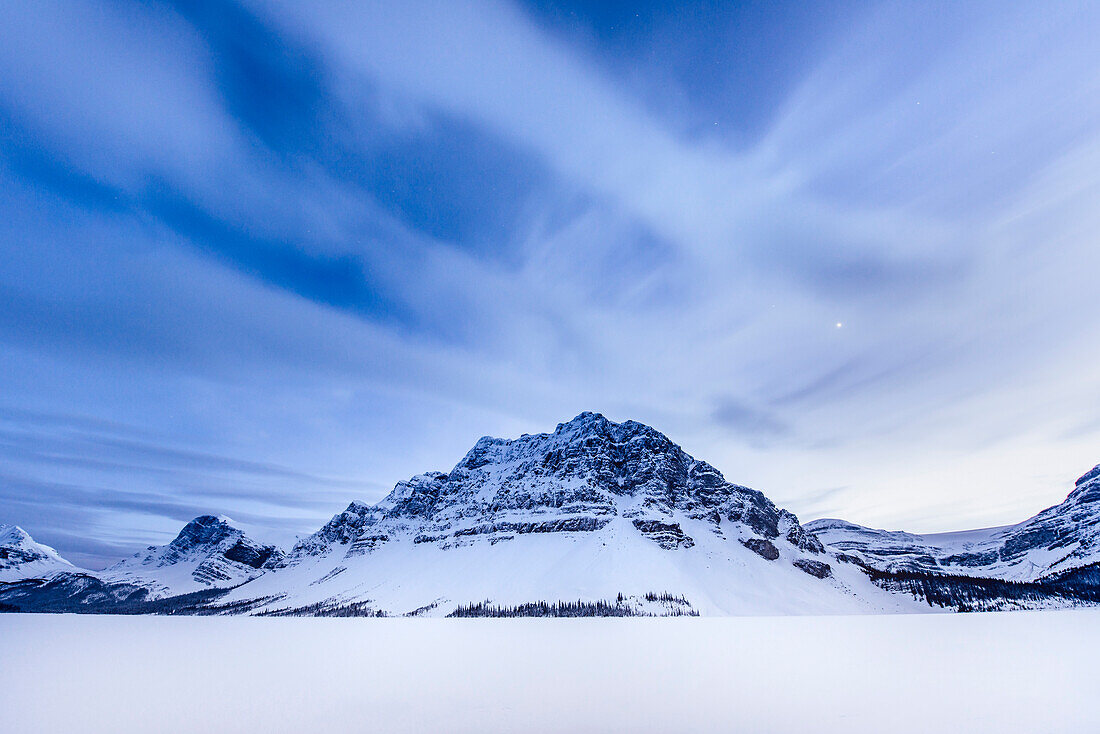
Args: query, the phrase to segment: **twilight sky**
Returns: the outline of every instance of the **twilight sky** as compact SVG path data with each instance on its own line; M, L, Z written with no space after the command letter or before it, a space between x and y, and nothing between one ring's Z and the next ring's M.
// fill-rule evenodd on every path
M355 499L377 501L401 478L452 467L479 436L545 431L585 409L651 424L737 482L756 487L806 520L832 515L879 527L934 531L1016 522L1064 498L1075 478L1100 459L1100 3L687 3L266 1L157 3L12 0L0 21L0 522L17 523L76 562L98 567L148 544L165 542L199 512L225 513L263 540L289 544Z

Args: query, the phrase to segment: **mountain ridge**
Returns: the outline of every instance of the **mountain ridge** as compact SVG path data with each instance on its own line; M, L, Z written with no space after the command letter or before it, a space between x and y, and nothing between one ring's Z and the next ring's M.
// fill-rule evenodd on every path
M1079 477L1065 500L1017 524L949 533L920 534L874 529L839 519L822 519L809 522L805 526L833 550L856 556L864 563L880 571L916 571L992 577L1024 582L1034 582L1100 564L1100 464Z
M730 482L714 466L694 458L658 430L636 421L612 422L599 413L585 412L547 432L510 439L482 436L449 472L426 472L400 482L377 504L354 501L287 552L252 540L226 518L202 514L187 524L169 544L151 547L98 573L76 569L0 587L0 604L8 597L30 605L36 594L83 610L155 602L187 597L186 609L259 614L373 614L512 613L507 610L612 610L611 614L773 614L927 610L926 600L959 598L958 587L994 580L1027 583L1055 581L1080 568L1073 583L1089 585L1100 542L1100 465L1081 476L1065 501L1017 525L958 534L946 546L939 537L873 530L840 520L820 520L804 524L756 490ZM1015 594L1014 606L1075 603L1063 588L986 587L976 591L984 608L997 608L997 594Z

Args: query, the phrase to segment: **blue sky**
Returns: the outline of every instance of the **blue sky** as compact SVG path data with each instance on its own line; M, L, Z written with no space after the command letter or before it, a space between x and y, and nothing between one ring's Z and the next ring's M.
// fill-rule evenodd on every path
M832 515L871 525L926 531L1013 522L1063 498L1075 477L1100 461L1100 314L1095 295L1100 262L1100 7L1093 3L665 3L57 2L13 2L0 29L0 515L78 562L96 566L171 535L196 513L226 513L262 538L288 544L355 499L378 500L401 478L451 467L479 436L544 431L586 409L652 424L739 483L752 485L807 519Z

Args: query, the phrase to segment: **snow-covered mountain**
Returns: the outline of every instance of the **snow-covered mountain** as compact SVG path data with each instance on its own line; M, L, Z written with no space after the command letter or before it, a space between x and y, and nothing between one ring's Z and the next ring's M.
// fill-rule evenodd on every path
M716 468L693 458L657 430L636 422L613 423L599 414L584 413L548 434L528 435L512 440L483 437L451 471L422 474L400 484L374 507L357 502L294 548L282 566L230 592L222 601L268 611L358 604L389 614L448 613L467 605L513 606L539 602L612 601L636 612L731 614L856 612L902 608L907 603L875 587L855 565L840 564L787 511L777 508L762 493L727 482Z
M12 568L0 566L0 608L12 607L29 611L156 611L150 605L157 600L204 592L214 592L247 582L284 561L285 553L272 546L264 546L249 538L226 518L204 515L189 522L171 542L162 546L153 546L102 571L94 571L73 566L51 549L33 542L21 529L4 526L0 556L5 564L19 560Z
M633 421L615 423L596 413L583 413L549 433L506 439L483 437L450 472L428 472L401 482L377 505L355 502L286 553L252 540L225 518L203 515L188 523L170 544L150 548L99 573L76 569L17 529L4 529L0 574L0 609L193 613L478 615L551 612L567 614L804 614L909 611L1025 608L1100 603L1100 466L1083 476L1065 501L1016 526L925 536L869 529L836 519L803 524L757 491L727 481L715 467L693 458L657 430Z
M920 535L903 532L872 529L841 520L818 520L805 526L834 551L853 556L871 567L886 571L920 571L1031 582L1090 572L1100 566L1100 465L1078 479L1066 500L1017 525L948 533Z
M30 578L47 578L56 574L75 570L74 566L62 557L52 548L35 541L19 526L0 524L0 582L12 582Z
M274 546L264 546L248 537L227 518L205 515L191 520L169 544L151 547L96 574L99 579L108 584L125 584L147 588L151 599L214 588L223 588L242 584L262 574L265 568L270 568L282 562L285 554Z

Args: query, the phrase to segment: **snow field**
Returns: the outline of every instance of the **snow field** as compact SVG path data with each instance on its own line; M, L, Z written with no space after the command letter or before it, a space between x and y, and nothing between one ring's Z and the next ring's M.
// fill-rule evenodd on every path
M1100 609L979 614L659 619L460 620L440 619L273 619L230 617L133 617L0 614L0 730L46 732L401 732L727 732L770 733L1043 732L1100 730L1095 661L1100 650Z

